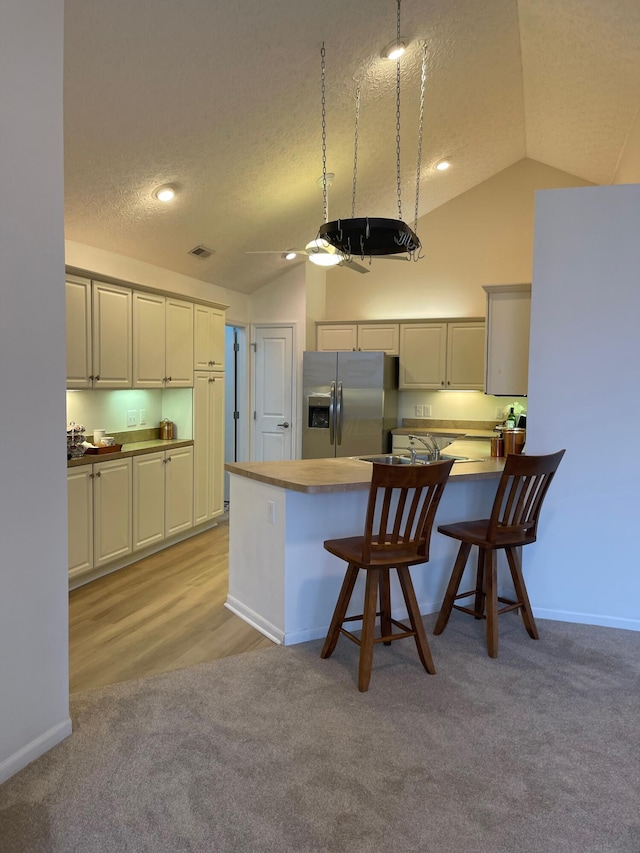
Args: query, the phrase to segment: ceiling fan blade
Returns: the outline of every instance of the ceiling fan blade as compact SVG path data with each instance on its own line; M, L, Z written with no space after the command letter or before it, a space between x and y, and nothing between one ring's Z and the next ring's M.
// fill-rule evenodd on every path
M283 255L289 252L294 253L297 255L302 255L306 256L307 252L304 250L287 249L289 250L271 250L251 251L244 252L247 254L276 254Z
M396 254L394 255L383 255L375 256L376 260L380 259L383 260L408 261L412 260L408 255L402 254Z
M369 267L366 267L352 260L341 262L338 266L353 270L357 272L362 274L369 273L370 271Z

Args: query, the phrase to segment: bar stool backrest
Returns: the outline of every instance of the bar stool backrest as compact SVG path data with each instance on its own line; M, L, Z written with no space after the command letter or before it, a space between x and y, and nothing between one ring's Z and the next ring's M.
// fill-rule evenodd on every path
M373 553L379 558L386 552L403 561L428 561L430 538L436 511L454 460L446 460L426 465L390 465L382 463L374 463L364 533L362 561L369 562Z
M536 540L539 516L542 504L565 451L564 449L553 454L533 456L511 454L507 456L505 464L494 502L487 532L487 541L494 544L507 542L511 545L528 544Z

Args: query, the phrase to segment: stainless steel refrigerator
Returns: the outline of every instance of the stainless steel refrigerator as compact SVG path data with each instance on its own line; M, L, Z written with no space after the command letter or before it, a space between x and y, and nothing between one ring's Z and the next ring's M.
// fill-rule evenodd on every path
M381 352L304 352L303 357L303 407L302 458L345 457L389 452L391 445L391 430L397 426L398 384L398 358Z

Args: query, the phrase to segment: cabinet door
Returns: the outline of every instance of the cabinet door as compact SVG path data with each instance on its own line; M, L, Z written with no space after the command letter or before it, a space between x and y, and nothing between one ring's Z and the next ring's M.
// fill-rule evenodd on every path
M80 467L69 469L67 475L68 501L68 568L70 577L74 577L93 568L93 473L91 465L84 465Z
M399 388L445 389L446 369L447 341L447 323L417 323L413 324L400 324L400 366Z
M163 540L165 525L165 452L160 452L136 457L132 459L133 493L133 551L138 550Z
M132 386L132 293L129 289L94 281L93 286L92 317L93 321L93 355L94 387L105 388L123 388Z
M193 526L193 447L184 447L165 451L165 535L170 536Z
M212 376L212 381L209 385L209 412L211 452L210 461L209 500L209 517L213 518L222 514L224 507L224 420L225 386L224 376Z
M225 313L220 309L196 304L194 308L194 370L208 370L223 371L225 358Z
M92 361L91 344L91 281L73 276L68 276L66 280L66 346L67 388L71 389L86 388L92 387L91 365Z
M318 324L316 328L317 334L317 351L353 351L357 350L357 324L341 324L337 325L325 324Z
M132 462L131 457L93 465L94 481L94 569L132 552L132 487L131 478Z
M211 448L209 406L209 388L211 384L211 372L199 371L194 373L193 410L194 468L194 524L201 524L209 519L209 474L211 454Z
M359 351L382 351L389 355L399 355L399 324L381 324L358 324L358 342L357 347Z
M446 389L451 390L484 390L484 380L485 324L481 322L448 323L447 338L447 370Z
M166 311L165 319L166 325L166 367L167 387L193 387L193 370L194 356L193 345L194 335L193 304L185 301L167 298L165 307Z
M530 324L531 288L529 284L502 286L486 286L487 299L486 352L486 367L485 390L487 394L515 396L525 396L528 392L529 332Z
M154 388L163 388L165 383L165 297L151 293L133 292L133 387Z

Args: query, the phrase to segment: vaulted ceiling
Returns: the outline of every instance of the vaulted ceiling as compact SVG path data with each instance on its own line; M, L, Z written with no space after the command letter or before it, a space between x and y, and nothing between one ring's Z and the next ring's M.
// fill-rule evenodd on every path
M320 73L320 48L326 44L326 168L337 176L329 191L329 219L351 215L355 89L361 88L356 215L397 217L395 64L381 58L381 49L396 36L397 0L169 0L66 0L64 97L66 237L249 294L288 268L278 252L313 240L323 217ZM640 2L629 0L401 0L401 35L411 40L401 72L401 155L403 219L414 224L421 42L428 48L419 215L426 213L526 156L598 184L610 183L640 105ZM172 204L163 205L151 195L158 184L173 183L178 191ZM199 243L215 251L206 261L188 254ZM453 163L448 172L436 172L434 164L446 156ZM275 250L273 255L245 254L257 250Z

